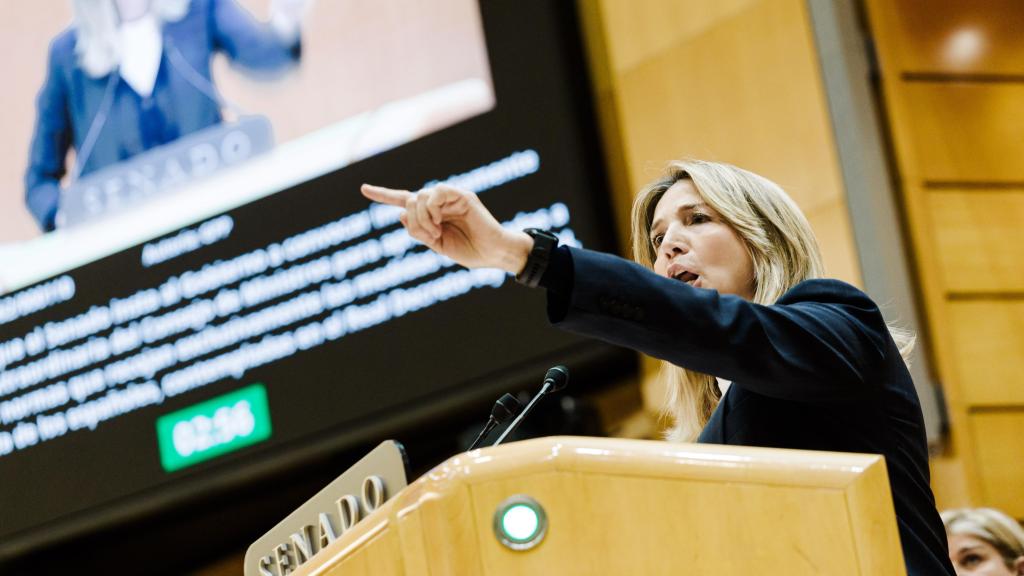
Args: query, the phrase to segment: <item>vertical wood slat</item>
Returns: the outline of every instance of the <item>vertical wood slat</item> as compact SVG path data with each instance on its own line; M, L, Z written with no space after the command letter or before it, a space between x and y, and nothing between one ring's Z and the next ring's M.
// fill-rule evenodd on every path
M882 72L882 86L899 172L903 181L903 199L909 234L915 247L918 270L941 381L949 403L954 457L943 469L963 469L966 481L949 484L968 487L966 497L972 504L998 506L1024 517L1021 501L1024 470L1006 464L1007 446L1022 449L1018 441L1007 439L1012 426L1024 423L1020 374L1024 372L1024 359L1016 333L1024 285L1024 234L1024 171L1019 160L1024 154L1024 52L1024 40L1019 33L1024 17L1024 4L1011 0L982 0L974 2L907 0L866 0L867 13ZM939 500L962 501L961 495L943 495Z
M995 294L1004 293L1024 293L1024 189L1017 191L968 190L957 189L946 191L932 191L924 193L933 236L932 240L943 285L948 296L969 295L973 293ZM978 334L979 338L988 339L987 334ZM950 325L950 330L956 327L955 323Z
M958 370L958 379L965 405L991 407L995 406L1024 408L1024 373L1021 369L1020 359L1024 357L1024 298L1020 299L997 301L987 300L950 302L948 306L953 346L952 350ZM1024 428L1019 433L1024 436Z
M997 508L1016 518L1024 518L1024 490L1022 490L1021 456L1024 452L1024 410L971 414L971 425L978 462L982 469L981 479L983 499L986 505Z
M906 104L903 110L910 115L907 120L909 144L915 148L916 165L911 166L913 173L926 182L1016 183L1024 187L1024 139L1024 82L979 83L975 82L902 82L899 89Z
M902 71L984 75L1024 75L1024 4L1017 0L901 0L896 2L874 3L871 8L880 23L893 32L887 40L885 60Z

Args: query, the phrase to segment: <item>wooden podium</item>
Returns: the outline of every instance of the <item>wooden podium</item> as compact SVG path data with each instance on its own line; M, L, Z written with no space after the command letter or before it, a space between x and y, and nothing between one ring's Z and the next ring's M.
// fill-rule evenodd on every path
M550 437L469 452L449 459L405 488L292 573L298 576L485 575L607 574L613 575L692 574L723 575L906 575L884 462L880 456L580 437ZM513 550L500 541L495 516L502 503L515 496L527 496L542 507L546 522L542 538L527 550Z

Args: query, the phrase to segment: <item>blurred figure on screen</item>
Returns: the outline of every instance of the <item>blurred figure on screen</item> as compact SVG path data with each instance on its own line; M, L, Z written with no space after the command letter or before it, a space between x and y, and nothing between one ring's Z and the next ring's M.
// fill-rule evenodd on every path
M287 69L300 59L300 22L309 0L270 0L270 23L260 23L234 0L73 0L74 23L50 43L46 78L37 98L37 115L25 180L27 207L44 231L54 230L58 209L61 179L67 172L68 151L75 149L71 180L222 121L222 102L211 80L210 62L219 51L248 72L267 74Z
M941 516L947 532L949 555L958 576L1024 576L1024 529L1014 520L1000 511L989 508L964 508L944 511Z

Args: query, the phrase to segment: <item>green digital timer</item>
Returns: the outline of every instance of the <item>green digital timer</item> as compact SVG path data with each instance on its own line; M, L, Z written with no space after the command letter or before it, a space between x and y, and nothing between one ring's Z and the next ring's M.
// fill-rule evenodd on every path
M265 440L271 436L272 429L266 391L263 385L255 384L159 417L156 422L157 435L161 464L165 471L172 472L237 450Z

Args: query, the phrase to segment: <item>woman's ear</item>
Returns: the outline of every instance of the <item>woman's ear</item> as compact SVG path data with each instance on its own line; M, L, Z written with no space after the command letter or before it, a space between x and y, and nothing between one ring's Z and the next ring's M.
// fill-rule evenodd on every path
M1012 567L1013 573L1017 576L1024 576L1024 556L1019 556L1014 562Z

